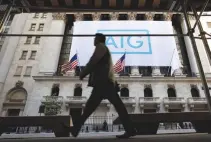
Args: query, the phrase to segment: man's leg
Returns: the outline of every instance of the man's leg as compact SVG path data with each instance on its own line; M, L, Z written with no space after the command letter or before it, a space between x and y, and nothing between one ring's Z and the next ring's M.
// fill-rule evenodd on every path
M85 122L88 117L94 112L101 102L102 101L102 97L99 94L97 90L100 90L96 88L93 88L91 95L87 101L82 115L81 116L76 122L73 127L72 135L75 137L77 137L78 133L79 133L82 126Z
M108 100L113 104L118 114L121 121L126 132L123 136L122 134L123 137L120 136L120 138L126 138L132 136L136 135L135 134L135 130L132 123L130 119L127 111L121 99L118 94L117 94L115 90L112 89L112 86L110 90L111 92L108 96Z

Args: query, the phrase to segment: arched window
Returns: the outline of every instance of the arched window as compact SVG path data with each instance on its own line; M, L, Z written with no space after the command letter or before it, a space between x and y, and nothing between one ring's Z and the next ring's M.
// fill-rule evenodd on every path
M80 87L76 87L74 90L74 96L82 96L82 88Z
M129 97L129 89L127 88L122 88L120 91L120 96L123 97Z
M147 87L147 88L144 89L144 97L153 97L152 89Z
M168 97L173 98L171 97L176 97L176 93L174 88L168 88L167 93L168 93Z
M193 98L198 97L200 97L199 92L197 88L191 88L191 94Z
M52 88L51 95L52 96L59 96L59 90L60 92L59 85L60 84L54 84Z

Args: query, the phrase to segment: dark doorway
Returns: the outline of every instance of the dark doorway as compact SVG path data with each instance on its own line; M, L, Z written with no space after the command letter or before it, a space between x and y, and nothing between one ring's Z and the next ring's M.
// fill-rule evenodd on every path
M168 112L182 112L182 110L180 109L169 109Z
M153 97L152 90L151 88L145 88L144 91L144 97Z
M167 93L168 93L168 97L171 98L175 98L176 97L176 93L174 88L168 88Z
M73 126L78 118L79 119L82 113L82 108L70 108L70 114L72 118Z
M8 114L6 115L11 116L19 116L20 110L21 109L8 109Z
M191 88L191 94L193 98L197 98L200 97L199 92L197 88Z
M120 96L123 97L129 97L129 89L127 88L122 88L120 91Z
M8 109L7 114L7 116L19 116L20 112L20 109ZM10 127L7 129L8 133L12 132L10 133L15 133L18 127Z
M80 87L76 87L74 90L74 96L82 96L82 88Z
M51 95L52 96L59 96L59 90L60 92L59 85L60 84L54 84L52 88Z
M144 109L144 113L156 113L156 109Z

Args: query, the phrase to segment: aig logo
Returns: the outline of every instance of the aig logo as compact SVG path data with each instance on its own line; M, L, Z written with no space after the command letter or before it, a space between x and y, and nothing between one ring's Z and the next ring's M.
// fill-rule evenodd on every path
M127 55L128 54L152 54L151 44L150 37L148 36L141 36L143 37L137 36L121 36L123 34L147 34L145 35L149 34L149 31L147 30L99 30L96 32L106 34L113 34L117 35L119 34L120 36L108 36L106 39L106 44L109 48L112 54L124 54L126 50Z

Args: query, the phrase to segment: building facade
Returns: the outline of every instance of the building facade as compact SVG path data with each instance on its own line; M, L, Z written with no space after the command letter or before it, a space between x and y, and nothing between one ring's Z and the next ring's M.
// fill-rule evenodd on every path
M93 88L87 87L87 78L80 82L78 76L80 71L79 67L62 75L61 65L68 61L70 53L72 37L51 37L29 36L27 37L7 37L3 45L4 53L0 61L1 79L2 81L0 99L0 104L1 116L28 116L51 115L72 115L74 120L82 113L86 102ZM176 36L175 39L181 63L183 67L175 71L172 77L170 74L171 67L128 67L122 72L115 77L120 84L121 88L120 95L129 113L146 113L155 112L159 113L176 112L201 111L207 110L207 104L201 81L199 77L199 73L189 37L182 37ZM183 16L175 13L131 12L118 12L88 13L83 13L23 13L15 15L8 33L15 34L71 34L73 30L73 21L123 20L150 20L161 21L159 20L171 21L175 34L186 34L188 31ZM118 116L113 106L106 100L104 100L91 117L102 117L99 123L103 122L105 118L114 118ZM197 47L206 77L209 85L211 85L211 67L201 40L196 39ZM204 30L208 32L211 30L211 18L204 15L201 19ZM194 25L195 19L190 15L191 24ZM196 29L195 36L199 35L198 29ZM112 120L108 119L108 123L112 123ZM87 123L95 120L89 119ZM49 107L55 104L55 108Z

